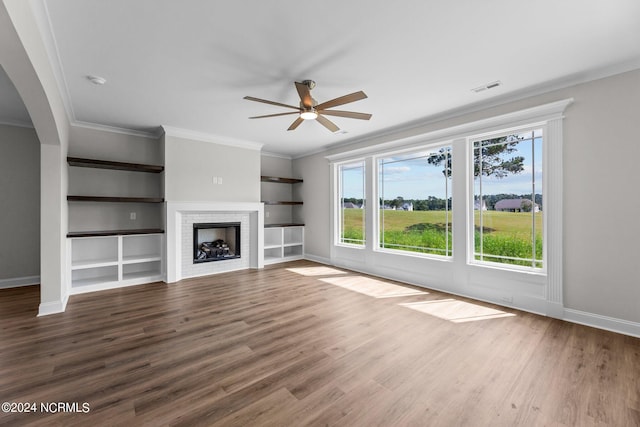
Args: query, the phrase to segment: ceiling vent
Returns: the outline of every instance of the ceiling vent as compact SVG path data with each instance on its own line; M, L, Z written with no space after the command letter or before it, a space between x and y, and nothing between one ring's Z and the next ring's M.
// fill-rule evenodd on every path
M477 93L503 85L502 84L502 82L498 80L498 81L491 82L473 89L470 89L474 92Z

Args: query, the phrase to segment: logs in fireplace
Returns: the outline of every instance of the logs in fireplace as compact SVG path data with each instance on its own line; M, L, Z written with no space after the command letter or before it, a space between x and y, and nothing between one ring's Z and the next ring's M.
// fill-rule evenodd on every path
M216 261L240 258L240 223L194 223L193 228L194 232L193 237L194 247L193 262L196 263Z

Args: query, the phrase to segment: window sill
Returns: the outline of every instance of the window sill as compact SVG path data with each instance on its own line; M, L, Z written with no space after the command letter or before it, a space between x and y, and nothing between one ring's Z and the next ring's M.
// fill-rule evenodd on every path
M512 273L524 274L533 276L546 277L548 272L544 269L535 269L528 267L495 263L484 261L482 262L468 262L467 264L471 267L476 267L486 269L498 270L507 272Z
M383 248L374 248L374 252L377 253L393 255L400 256L404 256L413 258L426 259L437 261L452 262L453 260L453 256L440 255L424 253L405 251Z

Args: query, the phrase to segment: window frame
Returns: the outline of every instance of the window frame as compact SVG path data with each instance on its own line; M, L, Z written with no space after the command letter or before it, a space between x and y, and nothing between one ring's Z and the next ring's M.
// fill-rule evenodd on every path
M464 289L474 289L474 296L479 291L484 298L493 299L496 292L486 292L475 284L485 283L493 289L498 288L508 296L514 290L508 283L519 282L543 286L543 300L537 309L553 317L561 318L564 312L563 301L563 167L564 125L565 113L574 100L570 97L541 104L537 104L514 110L507 107L483 111L476 120L468 116L448 122L441 118L433 122L425 122L418 126L378 136L365 136L352 140L349 146L324 156L331 167L340 162L355 159L364 159L368 168L368 178L367 233L369 237L366 247L353 249L337 246L333 240L328 262L354 269L419 281L424 279L425 267L429 268L430 284L441 279L448 283L453 278L450 288L469 295ZM530 126L544 127L545 135L543 158L545 175L544 182L544 231L544 272L536 272L509 267L505 264L494 266L468 263L469 246L468 229L472 193L467 190L470 178L467 173L469 157L468 138L498 131L506 131ZM409 255L385 259L385 254L375 252L371 239L377 240L375 223L379 220L372 205L376 180L372 178L373 157L383 155L388 151L399 151L440 141L453 141L453 167L463 174L453 181L452 195L462 204L453 208L453 245L455 249L452 262L440 262L432 264L440 260L419 258ZM331 228L336 226L335 196L336 192L335 175L332 170L330 174L331 197L330 202ZM450 263L452 270L442 266Z
M448 221L448 230L452 235L451 240L447 239L447 250L450 254L441 255L432 253L425 253L382 247L381 242L381 235L383 231L380 224L381 218L381 208L380 201L383 196L381 193L380 178L380 164L382 159L399 155L405 155L422 151L430 151L435 153L441 148L450 147L449 155L453 159L453 140L440 141L424 142L420 144L415 144L410 147L397 150L383 152L372 155L373 171L372 177L375 182L373 198L373 203L374 211L372 217L374 233L373 234L373 252L392 254L411 257L425 258L443 261L452 261L454 257L453 216L453 173L450 178L452 182L447 186L448 194L452 201L450 209L447 205L446 213ZM451 220L448 219L451 214Z
M334 164L334 180L336 184L334 195L335 206L334 210L335 214L334 233L334 245L337 246L355 249L364 249L367 245L367 204L367 163L365 158L356 158L340 162ZM343 194L343 182L342 167L348 165L354 165L361 162L363 173L363 213L364 217L363 226L363 238L362 243L350 243L342 241L343 219L343 210L342 206Z
M465 138L466 148L468 158L467 167L468 182L467 187L468 208L467 213L468 220L467 229L467 265L504 270L516 271L539 275L546 275L548 266L547 249L548 244L547 207L547 184L548 132L547 122L540 123L532 123L520 126L495 129L485 133L470 135ZM533 132L538 129L542 129L542 190L543 200L542 241L543 245L542 254L542 268L475 259L475 225L474 198L475 194L474 155L474 142L500 137L510 134L518 134L528 132Z

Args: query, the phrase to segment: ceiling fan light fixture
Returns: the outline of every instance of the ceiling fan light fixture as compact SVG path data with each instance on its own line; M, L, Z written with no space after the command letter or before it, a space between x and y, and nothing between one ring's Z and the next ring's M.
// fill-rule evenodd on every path
M300 118L302 118L304 120L314 120L318 117L318 113L314 110L313 109L305 111L304 111L300 113Z

